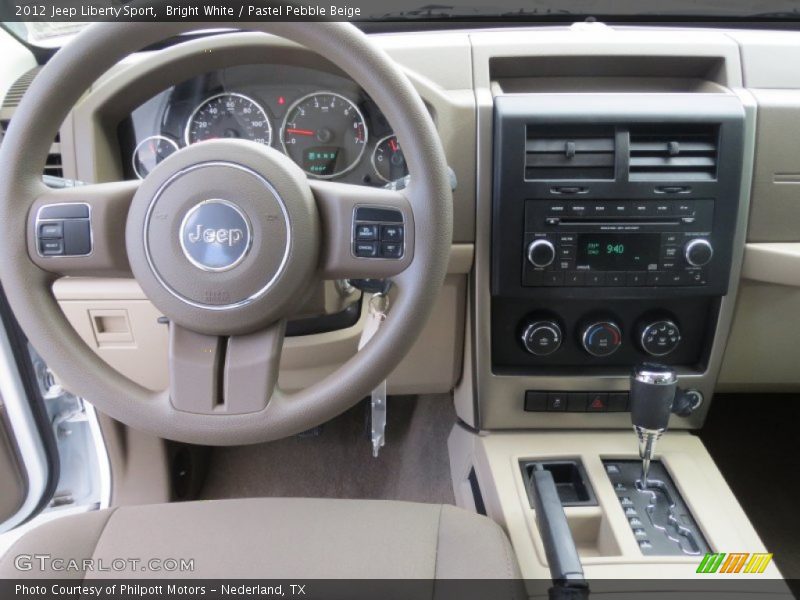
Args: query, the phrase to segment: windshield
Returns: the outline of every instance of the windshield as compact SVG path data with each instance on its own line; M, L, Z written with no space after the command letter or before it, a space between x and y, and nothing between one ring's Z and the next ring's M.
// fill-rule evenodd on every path
M59 47L94 20L147 21L185 19L200 22L204 20L239 22L248 20L327 19L357 22L461 21L478 22L482 21L561 22L580 21L589 18L608 21L654 22L659 20L682 21L800 21L800 0L635 0L496 0L490 3L485 0L453 0L449 2L420 4L418 0L351 0L336 14L331 13L335 6L325 7L299 3L264 7L246 0L229 0L225 5L232 12L220 15L213 0L197 0L167 14L167 4L158 0L89 0L77 9L73 0L53 0L39 7L43 12L27 16L16 13L6 0L0 0L0 20L5 28L19 38L34 46ZM135 14L134 6L139 7L140 15Z

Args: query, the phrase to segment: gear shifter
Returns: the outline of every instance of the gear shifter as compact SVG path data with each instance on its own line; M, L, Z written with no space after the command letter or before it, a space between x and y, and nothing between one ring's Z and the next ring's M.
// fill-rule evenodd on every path
M677 376L675 370L667 366L653 363L644 363L635 367L631 380L630 393L631 421L639 440L639 451L642 462L642 487L648 487L648 474L650 463L654 456L656 444L667 428L677 393Z

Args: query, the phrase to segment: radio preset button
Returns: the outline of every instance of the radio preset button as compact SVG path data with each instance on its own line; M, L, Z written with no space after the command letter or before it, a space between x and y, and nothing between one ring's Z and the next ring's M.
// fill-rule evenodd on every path
M651 286L655 286L664 285L666 281L666 273L657 271L655 272L648 272L647 274L646 285Z
M608 286L626 286L626 272L607 272L605 279L605 284Z
M646 272L628 272L626 277L626 281L628 286L644 286L646 283Z
M583 286L585 282L585 272L581 271L571 271L567 273L566 272L564 281L565 285L570 286Z
M564 280L564 276L563 272L559 271L545 271L542 275L542 285L547 286L558 286L562 285Z
M605 273L601 272L597 272L587 271L585 278L586 285L591 286L601 286L605 285Z

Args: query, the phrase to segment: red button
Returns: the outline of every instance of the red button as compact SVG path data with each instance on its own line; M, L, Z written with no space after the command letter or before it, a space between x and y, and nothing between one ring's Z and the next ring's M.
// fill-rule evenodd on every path
M594 394L590 394L589 399L587 410L589 412L606 412L608 408L608 393L596 393Z

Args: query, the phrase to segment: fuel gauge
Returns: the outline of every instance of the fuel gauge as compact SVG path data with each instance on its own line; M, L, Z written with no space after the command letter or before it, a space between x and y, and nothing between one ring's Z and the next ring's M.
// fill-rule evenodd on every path
M144 179L155 167L159 163L179 149L178 145L173 139L160 135L155 135L144 139L137 145L133 153L132 162L133 169L136 175L140 179Z
M372 164L375 171L380 178L386 182L392 182L402 178L408 175L408 171L405 159L402 151L395 135L389 135L378 141L372 155Z

